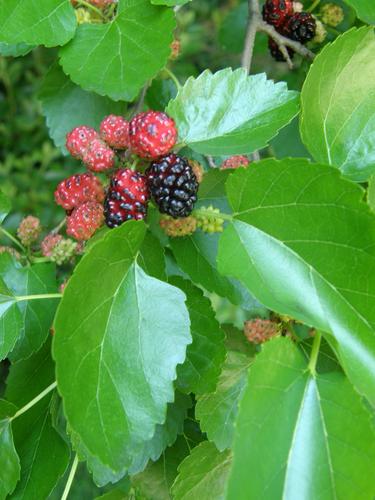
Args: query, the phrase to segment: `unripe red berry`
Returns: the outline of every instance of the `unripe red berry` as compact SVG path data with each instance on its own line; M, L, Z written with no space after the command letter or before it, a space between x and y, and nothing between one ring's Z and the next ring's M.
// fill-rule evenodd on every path
M103 223L104 221L103 207L101 204L91 201L83 204L74 209L70 216L67 217L67 229L66 231L68 235L79 241L88 240Z
M257 344L266 342L267 341L281 333L280 326L276 323L270 320L258 318L252 320L246 321L244 325L244 331L245 335L249 341Z
M129 145L129 122L121 116L112 115L107 116L101 123L100 128L100 135L103 140L111 147L115 149L126 149Z
M177 131L174 120L164 113L156 111L147 111L136 115L131 121L129 128L129 135L130 145L132 152L143 158L155 159L166 154L172 149L176 142L177 138Z
M249 159L245 156L241 155L237 155L229 157L225 160L224 161L221 166L221 169L233 169L241 167L247 167L250 163Z
M147 213L147 207L149 199L149 194L146 177L138 172L133 171L130 169L118 169L111 179L104 205L105 220L108 227L112 228L117 227L128 220L141 220L145 218Z
M85 152L89 145L91 141L99 137L99 134L93 128L85 126L80 126L75 128L67 134L66 139L66 147L70 154L75 158L82 159Z
M115 161L115 153L105 142L100 139L94 139L90 144L83 156L83 162L88 169L94 172L102 172L110 169L114 167Z
M88 201L93 201L102 202L104 199L104 189L99 179L90 173L86 173L82 174L76 174L60 182L55 191L55 200L57 204L61 206L66 210L70 210Z

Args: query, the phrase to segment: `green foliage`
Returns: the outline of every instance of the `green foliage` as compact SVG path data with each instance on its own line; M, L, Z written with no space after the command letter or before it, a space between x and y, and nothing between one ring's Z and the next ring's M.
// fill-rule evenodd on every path
M375 24L375 7L374 3L370 0L345 0L345 2L354 8L357 12L359 18L365 22L371 24Z
M359 391L371 401L375 401L375 388L373 376L375 345L373 307L369 306L373 298L374 284L372 274L368 272L375 264L372 248L375 222L366 205L361 202L362 192L361 188L341 178L336 170L325 166L313 165L304 160L266 160L253 168L236 172L227 182L228 197L237 216L223 234L219 252L219 268L223 273L240 279L259 300L273 310L292 316L327 333L327 337L338 354L348 375ZM362 279L347 283L348 273L353 272ZM341 266L331 266L332 252ZM306 222L319 219L319 225Z
M374 35L371 25L375 17L371 1L333 0L345 17L336 27L328 26L326 40L297 46L292 68L271 58L265 33L252 33L246 0L120 0L108 6L79 0L0 0L0 359L0 498L45 500L94 498L152 500L295 498L373 500L375 372L375 230L374 83ZM198 199L188 220L191 236L171 237L162 232L158 207L150 199L144 221L128 221L114 230L103 224L87 242L73 242L77 252L63 263L53 264L42 239L49 233L70 237L74 216L52 202L57 184L70 175L83 172L86 165L66 155L66 134L77 125L98 127L105 116L117 114L129 121L137 114L149 109L167 112L175 121L179 139L171 151L187 158L199 177ZM133 153L134 149L114 150L115 168L97 175L106 192L114 169L127 167L145 175L150 161ZM26 249L16 237L19 220L31 214L41 219L42 235ZM251 324L261 342L263 325L275 324L278 338L259 344L248 341ZM144 135L131 140L157 142L158 126L148 122ZM320 8L330 2L306 0L303 7L322 20ZM245 167L227 169L229 156L246 155ZM207 235L201 222L209 220L216 232ZM135 202L137 194L123 185L123 194ZM82 216L81 225L92 224L89 216ZM80 185L64 185L75 193ZM251 51L251 72L245 69Z
M20 477L20 465L18 456L14 446L10 417L15 413L16 407L10 403L4 400L0 400L0 444L2 452L0 458L0 498L6 498L8 494L12 493Z
M316 59L305 82L302 92L301 135L306 146L316 161L339 167L346 176L355 181L366 181L374 172L375 155L368 146L374 134L375 126L373 115L374 99L374 88L372 78L375 68L375 64L371 55L375 47L375 40L373 30L366 27L348 32L335 40L333 44L327 46Z
M149 0L119 0L119 13L113 22L106 24L84 24L79 26L75 37L72 42L61 49L60 56L60 61L65 73L69 75L72 81L88 91L92 91L115 100L133 100L146 82L156 74L165 64L170 52L169 46L172 41L172 31L174 27L173 13L168 9L151 5Z
M241 402L237 424L233 454L233 466L230 477L227 498L239 500L251 498L260 498L265 495L275 498L293 499L301 496L312 499L324 492L324 498L372 498L374 494L374 483L371 476L375 451L375 438L373 426L360 398L343 375L337 372L315 376L306 369L306 361L297 348L288 339L276 339L267 345L250 370L248 384ZM252 471L252 481L248 480L249 471Z
M176 288L148 276L134 261L145 234L145 226L141 223L129 223L109 233L93 247L78 266L66 289L55 320L56 331L54 348L59 388L64 400L64 407L69 424L78 435L90 452L115 471L130 466L133 456L142 444L153 436L156 424L163 424L167 403L173 401L173 381L176 377L176 365L184 360L186 347L191 341L188 316L184 302L184 295ZM112 432L113 417L119 423L116 433ZM73 316L67 313L74 305L78 312ZM89 290L85 282L91 283Z
M190 78L167 107L167 111L176 121L179 133L179 141L187 145L195 151L205 154L218 155L245 154L266 146L269 140L298 113L298 96L296 92L288 91L284 83L275 84L267 80L266 75L262 74L249 77L243 69L235 70L225 69L214 74L209 71L205 71L196 79Z
M124 104L116 103L107 98L99 96L95 93L83 91L79 86L72 83L64 74L61 68L56 64L50 69L45 78L39 96L51 138L54 140L55 145L67 153L65 146L66 134L75 127L83 124L98 129L103 117L110 114L121 114L125 109ZM60 113L63 108L65 113Z
M175 500L199 498L214 498L218 500L224 500L224 496L225 487L231 464L231 453L227 451L220 453L212 443L204 442L194 448L191 453L180 465L178 469L179 474L172 488L172 495Z
M39 0L37 2L26 0L1 0L0 5L0 41L10 44L15 44L24 43L32 45L43 45L50 47L67 43L74 35L76 27L76 20L73 9L69 0Z

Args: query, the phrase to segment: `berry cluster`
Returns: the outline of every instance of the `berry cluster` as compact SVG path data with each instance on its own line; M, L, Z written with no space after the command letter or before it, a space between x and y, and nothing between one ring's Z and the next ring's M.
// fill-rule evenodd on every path
M129 123L121 116L109 115L102 121L99 132L88 126L77 127L67 134L66 147L73 157L81 160L89 172L72 176L62 181L58 186L55 193L55 201L67 211L67 234L80 242L89 239L105 220L107 227L114 228L131 219L137 220L144 219L147 213L147 206L151 196L161 212L174 218L189 217L197 197L198 183L202 174L201 167L194 163L190 164L188 160L170 152L177 140L177 132L174 120L164 113L151 110L137 114ZM130 168L124 168L123 160L131 155L151 163L143 174ZM110 174L109 187L105 190L100 179L93 174L104 173Z
M266 0L263 9L263 19L269 24L273 25L276 30L282 35L295 41L305 44L310 41L315 37L317 25L315 18L310 13L301 11L295 8L299 3L295 3L291 0ZM269 37L268 43L270 52L273 58L278 61L285 61L284 57L275 41ZM294 50L287 48L290 58L294 57Z

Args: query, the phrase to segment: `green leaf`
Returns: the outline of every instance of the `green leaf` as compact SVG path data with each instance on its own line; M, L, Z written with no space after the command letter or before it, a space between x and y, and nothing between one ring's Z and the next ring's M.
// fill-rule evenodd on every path
M205 173L202 181L199 187L199 197L196 206L198 208L204 206L204 207L213 206L226 214L231 212L226 196L225 186L228 176L234 171L228 170L223 170L216 168L218 169L211 169Z
M146 102L149 108L153 110L164 111L170 100L176 96L177 92L175 83L169 79L168 80L154 79L146 94Z
M316 161L339 167L346 176L355 181L366 181L375 171L375 151L371 146L375 133L375 87L373 76L375 69L375 62L372 56L375 49L375 40L373 29L367 28L353 29L336 39L334 43L327 45L316 58L305 81L301 95L302 109L300 128L303 141Z
M287 125L298 112L298 93L294 91L288 91L285 82L276 83L267 80L265 74L248 76L245 70L241 68L234 71L228 68L213 74L207 69L197 79L189 78L182 89L178 93L176 98L170 102L167 108L167 113L175 119L179 134L179 141L184 143L197 152L214 155L247 154L266 146L272 137L276 135L279 129Z
M214 292L221 296L229 299L232 303L237 304L241 302L241 297L234 285L228 278L220 275L217 269L216 259L218 248L219 238L219 234L206 234L200 231L196 231L193 235L181 238L171 238L170 243L173 253L180 268L190 277L193 282L202 286L211 292Z
M35 397L47 387L55 381L54 364L51 355L51 341L49 338L41 349L26 360L17 361L10 366L10 370L6 382L6 390L5 395L6 399L18 407L22 407ZM27 416L33 409L23 415Z
M11 424L9 419L0 420L0 446L1 450L0 457L0 498L3 499L7 498L13 491L20 477L20 467L19 458L15 449L13 439Z
M375 173L369 180L367 194L367 202L373 212L375 211Z
M0 192L0 225L11 210L11 204L9 199L1 190Z
M200 444L192 450L191 454L184 460L178 468L179 473L172 489L173 500L192 500L197 498L206 499L225 500L226 485L232 460L231 453L227 451L220 453L212 443L205 441Z
M128 498L127 494L120 490L116 489L111 491L110 491L99 497L95 497L97 498L94 500L125 500Z
M95 244L79 263L65 290L55 319L54 353L59 391L63 398L65 413L70 426L78 435L89 452L114 471L119 471L129 466L142 443L152 438L157 424L162 424L166 417L167 403L173 400L173 381L176 377L176 366L184 361L187 345L191 342L188 313L185 306L183 293L174 287L149 276L134 262L144 238L146 229L144 223L131 221L113 230Z
M183 434L184 422L187 416L187 411L192 405L190 396L175 392L175 402L168 405L166 420L163 425L157 425L153 436L151 440L144 443L141 449L138 453L129 469L129 474L136 474L144 470L149 460L156 462L160 457L166 448L172 446L176 440L179 434Z
M216 318L210 302L203 294L203 292L188 281L179 277L175 277L170 280L170 283L179 288L186 294L187 300L186 304L190 315L193 343L188 346L187 350L185 363L177 369L177 385L183 392L199 394L213 390L215 388L225 357L226 351L224 343L225 336Z
M20 458L21 468L21 479L11 497L13 499L36 500L47 498L68 466L69 460L69 449L65 442L52 426L52 420L50 410L52 391L25 413L15 419L13 425L15 447ZM19 361L11 366L7 383L6 398L21 408L52 383L54 379L54 367L50 351L50 342L47 342L41 350L26 360Z
M5 57L16 57L23 56L27 54L32 50L36 47L35 46L26 44L25 43L13 44L9 44L1 42L0 43L0 55L4 56Z
M22 328L22 316L12 293L7 287L0 276L0 359L5 359L16 343L19 333ZM0 265L3 260L2 256L0 256Z
M59 299L45 299L16 301L16 297L38 294L45 294L57 292L54 264L38 264L31 266L23 267L7 254L1 254L0 259L0 276L12 295L2 304L6 309L6 315L3 319L3 334L6 339L11 335L16 336L17 341L10 355L11 360L26 358L41 347L49 333Z
M75 39L60 50L61 64L65 73L69 75L74 82L86 90L109 96L112 100L133 100L143 86L163 68L170 54L170 45L173 39L172 33L175 26L173 11L167 8L151 5L149 0L120 0L119 6L120 10L113 22L105 24L83 24L78 27Z
M248 5L246 2L242 2L234 8L230 10L229 14L224 19L218 35L219 41L223 48L231 52L238 53L238 54L242 52L245 38L248 14Z
M164 250L156 237L149 232L147 232L139 253L138 259L138 263L147 274L161 280L166 280L165 263L164 254Z
M192 0L151 0L151 3L155 5L161 5L170 6L183 5L191 1Z
M238 170L230 176L227 184L228 198L236 215L232 223L223 233L219 250L219 268L224 273L237 278L253 293L258 300L272 310L291 316L324 332L340 359L346 372L357 389L375 404L375 281L375 219L366 204L362 202L363 190L358 186L341 178L338 170L324 166L310 164L307 160L288 159L283 161L267 160L256 164L250 169Z
M228 486L228 500L246 500L254 498L314 499L318 498L331 499L344 498L349 500L374 498L375 488L372 473L375 456L375 437L369 414L363 407L361 399L341 373L335 372L313 377L307 369L304 356L289 339L279 338L266 344L250 370L247 387L241 402L236 426L232 468Z
M60 66L54 64L45 77L39 95L44 116L45 116L50 135L57 147L61 148L64 153L68 153L65 147L66 135L70 131L75 127L84 124L98 129L101 122L104 117L110 114L122 114L125 110L125 106L121 103L116 103L105 97L102 97L92 92L86 92L70 81L68 77L64 74Z
M74 35L76 27L76 19L73 8L69 0L32 0L0 0L0 41L10 44L15 44L24 43L32 45L44 45L48 47L66 44Z
M372 0L344 0L345 2L356 10L358 16L361 20L370 24L375 24L375 6Z
M0 399L0 446L1 450L0 457L0 498L3 499L14 490L20 476L20 469L19 458L14 446L11 424L9 417L13 416L17 409L17 407L5 400Z
M208 439L214 443L220 452L232 446L234 431L234 426L238 411L238 402L240 401L247 379L247 373L251 360L248 356L237 352L233 352L229 351L221 374L220 375L216 390L198 397L195 413L197 419L199 420L202 431L207 433Z
M107 466L102 463L97 457L93 456L81 442L76 434L71 432L73 445L82 460L87 460L88 469L92 472L95 483L101 487L111 482L116 484L127 473L133 475L137 474L144 470L150 460L154 462L158 460L167 447L172 446L176 440L179 434L183 434L184 422L187 416L187 411L191 406L191 399L189 396L176 392L174 402L168 405L166 420L162 425L158 424L155 429L155 433L151 439L141 444L134 456L131 465L117 473Z
M221 326L224 331L226 335L226 340L225 342L227 350L241 353L246 355L252 357L256 354L257 350L255 344L249 342L244 334L244 331L237 328L230 324L222 324Z
M143 472L132 477L131 481L137 492L144 496L148 500L171 500L172 498L170 491L172 485L177 475L177 467L189 453L187 442L184 437L179 437L173 447L167 448L158 461L154 463L150 462L147 467Z

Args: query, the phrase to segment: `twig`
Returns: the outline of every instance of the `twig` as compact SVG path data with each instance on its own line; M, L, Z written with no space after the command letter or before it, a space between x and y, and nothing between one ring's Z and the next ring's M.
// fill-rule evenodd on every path
M212 168L216 168L216 165L212 156L208 155L207 154L206 158L210 167Z
M61 229L63 228L66 223L66 218L65 218L60 221L60 222L55 228L50 231L51 234L58 234Z
M277 32L273 26L267 23L262 19L259 6L259 0L248 0L249 10L249 17L241 65L248 72L250 71L254 47L256 32L264 32L275 41L290 69L293 69L293 64L289 54L287 48L291 48L297 53L306 58L311 60L315 57L314 53L298 42L290 39Z
M258 30L267 34L277 43L280 49L282 46L291 48L297 53L306 58L312 60L315 58L315 54L299 42L290 39L280 34L276 31L274 27L268 24L262 20L259 20Z
M147 92L147 91L149 87L149 82L147 82L142 89L138 100L135 107L134 108L134 115L138 114L142 110Z
M98 8L91 4L85 0L76 0L76 1L79 5L83 6L99 15L101 18L106 19L106 18L102 11Z
M256 34L258 29L258 25L260 18L260 12L258 0L248 0L249 14L246 34L244 48L242 56L241 66L249 73L251 65L253 53Z

